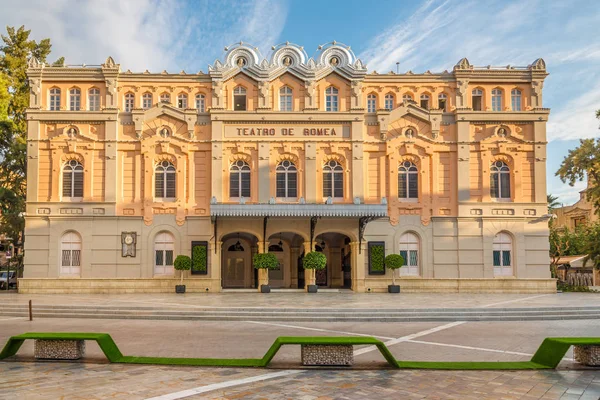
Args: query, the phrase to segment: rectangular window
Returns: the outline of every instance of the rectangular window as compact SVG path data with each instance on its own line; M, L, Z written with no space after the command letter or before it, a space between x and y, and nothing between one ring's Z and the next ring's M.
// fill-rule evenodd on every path
M73 196L76 197L83 197L83 173L75 173L74 180L74 185Z
M80 110L80 95L76 94L72 95L70 95L70 110L72 111L76 111Z
M474 111L481 111L482 109L482 97L480 96L473 96L472 99L472 107Z
M409 264L407 265L414 266L418 266L418 250L410 250L409 253Z
M241 182L241 196L244 197L249 197L251 196L250 183L250 174L248 173L243 173L241 177L242 181Z
M446 112L446 99L439 99L438 104L438 108L442 110L444 112Z
M187 107L187 97L179 97L178 100L178 108L182 109L186 109Z
M386 98L385 101L385 106L386 110L391 111L393 108L393 98Z
M155 258L156 266L162 266L163 264L163 251L161 250L156 250L155 253Z
M343 174L341 173L335 173L334 176L334 196L332 197L338 198L342 198L344 197L343 188Z
M69 170L69 172L65 171L64 173L63 171L63 197L72 197L72 174Z
M203 113L205 112L205 98L203 97L196 97L196 107L198 111L198 112Z
M429 109L429 100L423 99L421 99L420 103L420 107L424 109Z
M498 183L499 175L500 174L495 173L491 174L490 185L490 196L493 198L499 198L499 187Z
M512 98L512 110L515 111L521 111L521 96L513 95Z
M230 180L230 197L232 198L236 198L240 197L239 186L239 184L240 174L236 172L235 173L231 173Z
M99 111L100 109L100 96L96 94L91 94L89 97L89 110L92 111Z
M398 197L401 198L407 198L407 185L406 180L407 178L405 173L401 173L400 175L399 173L398 192Z
M155 197L158 198L163 198L164 194L164 174L162 173L157 173L155 176ZM156 264L159 265L163 265L161 264Z
M51 95L50 100L50 110L52 111L56 111L60 110L60 95Z
M174 265L173 264L173 250L165 250L165 265L170 266Z
M409 258L408 257L408 251L406 250L400 250L399 254L403 257L404 261L404 266L408 265Z
M62 250L62 266L70 266L71 255L71 251L69 250Z
M409 176L409 183L408 187L409 193L409 198L418 198L418 175L414 173L410 173Z
M332 196L332 174L330 173L323 173L323 197L327 197Z
M297 197L297 174L293 173L294 174L288 174L288 181L287 196L285 196L289 198L293 198Z
M492 99L492 110L495 111L502 111L501 98L502 100L501 96L493 96Z
M174 173L167 173L166 192L166 197L169 198L175 198L176 196L176 174Z
M277 173L276 176L276 196L279 197L288 197L286 196L285 183L285 173Z
M506 250L503 250L502 253L502 265L505 266L510 266L511 264L511 252Z
M80 250L72 250L72 266L80 267Z
M142 105L143 109L148 109L152 107L152 97L150 96L144 96L143 99L143 103Z
M494 267L498 267L501 266L501 251L499 250L494 250L493 253L493 265Z
M234 111L245 111L246 109L246 95L235 95L234 98Z
M510 190L510 175L507 173L502 173L500 179L500 186L501 190L500 192L501 198L509 198L511 197Z

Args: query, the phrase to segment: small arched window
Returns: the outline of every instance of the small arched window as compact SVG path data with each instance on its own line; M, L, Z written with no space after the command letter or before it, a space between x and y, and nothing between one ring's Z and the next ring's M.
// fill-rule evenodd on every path
M205 95L203 94L197 94L195 98L195 106L199 113L204 113L206 109L206 102Z
M188 106L188 97L186 94L182 93L180 95L179 93L177 100L178 108L182 109L186 109Z
M430 107L430 96L427 94L422 94L420 97L420 107L428 110Z
M130 112L133 110L135 102L135 97L133 93L128 93L125 95L124 104L124 111L126 112Z
M404 266L400 270L400 276L419 276L419 246L420 248L419 238L414 234L406 231L399 239L399 249L400 254L404 259Z
M283 86L279 91L279 103L280 111L292 111L293 107L293 93L291 88L287 86Z
M155 275L174 275L174 239L172 234L167 232L161 232L155 237L154 246L155 259L154 270Z
M88 109L91 111L99 111L100 109L100 90L96 88L93 88L88 91Z
M284 160L277 165L276 170L276 196L279 198L284 198L293 199L297 197L297 169L294 163L288 160Z
M371 113L375 113L376 111L376 106L377 96L374 94L369 94L367 97L367 112Z
M61 253L60 276L80 276L82 241L79 234L71 231L64 234L61 239Z
M341 164L334 160L332 160L324 165L323 170L323 197L342 198L344 197L344 185L343 168Z
M490 192L490 196L495 199L511 199L510 180L510 168L505 162L501 161L496 161L492 163L491 170Z
M58 88L53 88L51 89L50 90L50 110L52 111L56 111L60 110L61 96L61 90Z
M75 160L68 160L63 167L63 181L62 183L63 187L62 194L63 198L79 199L83 197L84 171L82 164Z
M402 96L403 102L413 102L414 100L413 95L410 93L406 93Z
M475 89L473 90L472 91L472 109L475 111L480 111L482 110L483 102L483 91L479 89Z
M502 90L498 89L493 89L492 92L492 110L495 111L502 111Z
M234 111L246 111L247 107L247 99L246 90L243 86L238 86L234 89L233 93Z
M153 103L153 97L152 93L150 93L146 92L148 93L144 93L142 97L142 108L146 110L152 107Z
M441 93L438 97L438 109L442 110L443 112L447 112L447 96L445 93Z
M413 163L409 161L404 161L399 165L398 172L398 195L399 199L407 201L412 200L418 199L418 171L417 166Z
M160 199L174 199L176 196L176 169L173 164L167 161L163 161L155 167L155 198Z
M249 164L241 160L238 160L231 165L230 170L230 198L251 197L251 170Z
M81 90L77 88L71 88L69 92L69 110L72 111L79 111L81 106Z
M338 105L338 93L339 93L338 89L332 86L331 86L326 89L325 93L326 97L326 111L331 112L337 112L339 108Z
M493 241L493 258L494 276L513 276L512 257L512 239L510 235L504 232L496 234Z
M171 97L169 93L162 93L160 96L160 102L162 103L166 103L170 104L171 102Z
M515 111L521 111L521 100L522 92L518 89L513 89L511 92L511 102L512 110Z
M389 93L387 94L386 94L384 99L385 101L385 109L389 111L390 111L394 108L395 98L393 94Z

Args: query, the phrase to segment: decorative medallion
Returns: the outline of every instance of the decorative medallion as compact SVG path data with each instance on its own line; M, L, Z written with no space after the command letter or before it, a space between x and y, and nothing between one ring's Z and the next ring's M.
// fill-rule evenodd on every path
M340 61L338 57L335 56L330 59L330 64L331 66L336 67L339 63Z
M291 57L289 56L284 56L282 60L283 65L287 67L291 66L293 61Z
M122 232L121 236L122 248L122 257L136 257L136 252L137 232Z
M247 62L247 60L243 57L239 57L236 62L237 66L240 68L246 66Z

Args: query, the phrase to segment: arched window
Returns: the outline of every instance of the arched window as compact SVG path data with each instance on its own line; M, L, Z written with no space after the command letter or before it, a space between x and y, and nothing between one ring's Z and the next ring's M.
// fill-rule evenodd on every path
M478 89L474 89L473 91L472 89L472 109L475 111L480 111L482 110L483 100L483 94L482 90Z
M490 196L495 199L511 199L510 186L510 169L507 164L502 161L496 161L492 163L491 170L490 192Z
M142 97L142 108L146 110L152 107L153 103L153 97L152 93L150 93L146 92L148 93L144 93Z
M231 165L230 170L230 198L249 197L251 196L251 187L250 182L251 174L250 176L251 171L250 166L245 162L241 160L238 160Z
M403 101L411 102L415 101L413 99L413 95L410 93L405 93L402 97Z
M326 96L326 111L333 112L337 112L338 110L338 93L339 93L338 89L332 86L331 86L327 88L325 92Z
M186 109L188 106L188 97L186 94L182 93L180 95L179 93L177 100L178 108L182 109Z
M400 254L404 259L405 264L400 270L400 276L419 276L419 239L414 233L407 232L402 235L399 240L399 249Z
M197 94L195 98L196 108L200 113L204 113L206 109L206 105L205 96L204 94Z
M154 272L155 275L174 275L174 270L173 266L174 262L174 239L171 233L165 232L161 232L155 237L154 246L154 253L155 257Z
M369 94L367 97L367 112L371 113L375 113L376 111L376 104L377 98L375 94Z
M502 91L499 89L493 89L492 92L492 111L502 111Z
M521 91L517 89L513 89L511 92L511 102L512 110L515 111L521 111L521 97L522 93Z
M441 93L438 97L438 109L442 110L444 112L448 111L447 110L447 96L445 93Z
M171 103L171 97L169 93L162 93L160 96L160 102L163 103Z
M88 109L91 111L99 111L100 109L100 90L96 88L93 88L88 91Z
M234 111L245 111L247 108L247 101L246 90L243 86L238 86L233 90Z
M135 102L135 97L133 93L128 93L125 95L124 106L124 111L126 112L130 112L133 110Z
M284 86L280 89L279 94L279 103L280 111L292 111L293 108L292 103L293 99L292 90L289 86Z
M167 161L163 161L157 165L155 169L155 198L172 199L176 198L176 169L173 164Z
M284 160L277 165L276 170L276 196L279 198L297 198L297 169L294 163L288 160Z
M333 159L326 164L324 165L323 172L323 197L342 198L344 197L344 190L343 186L344 182L343 171L343 166Z
M429 103L430 101L430 96L426 94L422 94L420 97L420 107L425 109L429 109L430 107Z
M51 89L50 90L50 110L52 111L56 111L60 110L61 96L61 90L58 88L53 88Z
M77 88L71 88L69 92L69 105L70 103L69 110L72 111L79 111L81 106L81 90Z
M494 236L493 245L493 258L494 276L513 276L512 257L512 240L510 235L503 232L501 232Z
M82 240L79 234L75 232L66 232L61 239L61 253L60 276L80 276Z
M63 167L63 198L83 198L83 174L84 170L82 164L75 160L69 160Z
M405 161L399 165L398 172L398 195L399 199L403 200L418 199L418 170L415 164L409 161Z
M389 93L387 94L386 94L384 99L385 101L385 109L389 111L390 111L394 108L395 98L393 94Z

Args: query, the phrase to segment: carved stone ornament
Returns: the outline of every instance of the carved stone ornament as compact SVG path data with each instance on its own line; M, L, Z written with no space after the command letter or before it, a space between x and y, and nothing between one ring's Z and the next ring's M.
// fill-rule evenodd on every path
M69 138L70 139L74 139L77 134L78 133L76 128L72 127L68 128L70 129L67 129L66 133Z
M291 66L293 61L291 56L284 56L282 60L283 65L287 67Z
M122 232L121 236L122 250L122 257L136 257L136 253L137 233L135 232Z
M497 134L498 136L503 138L507 136L507 129L503 127L501 127L497 130Z
M413 138L415 133L414 130L415 129L409 128L405 130L405 136L410 139L411 138Z
M244 67L247 63L246 59L243 57L239 57L236 62L238 67L240 68Z
M35 57L31 57L28 62L28 68L40 68L42 65L42 63Z
M105 68L115 68L116 64L114 60L110 55L106 60L104 64L102 66Z

